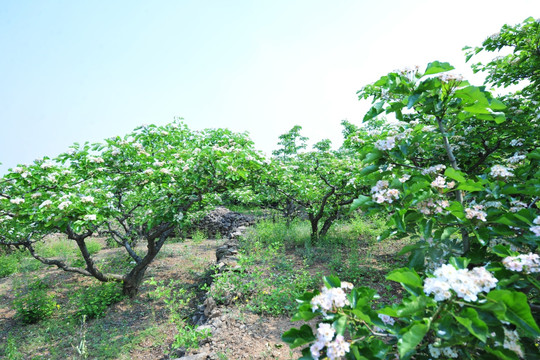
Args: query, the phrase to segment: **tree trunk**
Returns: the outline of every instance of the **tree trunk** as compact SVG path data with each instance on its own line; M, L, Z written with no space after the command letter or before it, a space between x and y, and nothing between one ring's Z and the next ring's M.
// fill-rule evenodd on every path
M123 288L122 290L123 294L131 298L133 298L138 294L139 288L143 280L147 266L141 267L136 266L125 278L123 281Z
M311 224L311 246L315 246L318 241L318 226L319 218L312 216L314 215L309 214L308 217Z
M319 237L323 237L326 236L326 235L334 221L337 219L338 215L338 213L336 212L330 216L324 221L323 226L320 232L319 233Z

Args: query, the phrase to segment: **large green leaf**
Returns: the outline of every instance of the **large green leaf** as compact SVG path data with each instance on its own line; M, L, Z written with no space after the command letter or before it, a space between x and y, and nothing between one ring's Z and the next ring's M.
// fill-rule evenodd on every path
M454 170L453 168L447 168L444 174L445 176L462 183L466 181L465 174L462 172L458 170Z
M418 295L422 293L423 284L421 279L419 275L413 270L408 268L401 268L393 271L389 273L386 277L387 280L398 282L404 286L407 290L416 295Z
M493 311L499 320L508 321L519 327L519 328L527 333L531 336L536 337L540 337L540 330L533 317L527 300L527 296L521 292L506 290L494 290L487 294L487 299L500 304L504 304L504 311L498 310Z
M423 323L414 323L402 336L398 341L398 348L400 359L405 360L410 358L414 354L416 346L422 341L429 329L427 325Z
M447 62L443 62L435 61L430 63L429 63L424 73L424 76L427 75L435 74L452 70L455 68Z
M309 343L315 340L315 336L313 334L311 327L307 325L303 325L300 329L293 328L285 332L281 337L283 341L289 344L291 348L295 348Z
M462 325L473 335L485 343L487 338L488 332L488 327L486 323L480 318L476 310L467 306L458 316L454 314L454 318Z

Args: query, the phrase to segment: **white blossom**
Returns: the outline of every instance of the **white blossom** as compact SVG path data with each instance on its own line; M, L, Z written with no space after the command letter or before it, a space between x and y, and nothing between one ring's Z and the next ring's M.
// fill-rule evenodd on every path
M439 164L427 168L423 170L422 169L422 174L425 175L437 173L442 172L445 168L446 170L446 166L441 164Z
M82 198L81 196L81 201L84 203L94 203L94 197L92 196L83 196Z
M507 179L505 178L513 177L514 175L508 168L502 165L495 165L491 168L490 173L491 177Z
M10 199L10 203L18 205L25 202L26 201L22 198L13 198L15 199Z
M52 201L50 200L46 200L42 202L39 206L39 208L47 207L51 205L52 205Z
M384 314L378 314L378 316L382 321L385 324L390 325L394 325L395 321L391 316Z
M460 298L466 301L477 301L479 292L488 293L491 289L495 287L498 280L488 271L483 267L478 267L471 270L465 269L455 269L452 265L445 264L434 271L434 277L427 278L424 283L424 291L427 295L434 294L435 301L443 301L452 297L452 291Z
M85 215L83 219L85 221L95 221L97 217L96 216L95 214L87 214L89 215Z
M72 204L72 202L70 201L65 201L61 202L58 206L58 209L63 210L68 207L68 206Z
M504 258L502 262L505 267L509 270L517 272L524 272L527 274L536 273L540 272L540 256L537 254L530 253L528 254L521 254L517 256L511 256Z
M385 151L386 150L390 150L394 148L396 144L395 143L395 137L388 137L388 138L381 140L377 140L374 145L379 150Z

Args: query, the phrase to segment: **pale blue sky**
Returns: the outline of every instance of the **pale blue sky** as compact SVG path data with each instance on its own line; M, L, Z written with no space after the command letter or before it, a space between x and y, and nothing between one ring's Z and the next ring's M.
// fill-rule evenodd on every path
M29 163L42 156L56 156L74 142L99 141L107 137L124 134L143 123L165 124L181 116L191 128L226 127L236 131L248 131L258 147L268 153L276 146L278 136L297 124L303 126L305 134L314 140L330 138L337 144L341 139L340 120L347 119L358 124L366 107L357 101L355 92L367 83L394 69L418 64L423 68L431 60L451 61L462 73L468 74L461 50L464 45L477 45L505 23L515 24L529 16L540 17L540 0L470 0L348 1L344 0L230 1L41 1L5 0L0 3L0 160L0 174L19 163Z

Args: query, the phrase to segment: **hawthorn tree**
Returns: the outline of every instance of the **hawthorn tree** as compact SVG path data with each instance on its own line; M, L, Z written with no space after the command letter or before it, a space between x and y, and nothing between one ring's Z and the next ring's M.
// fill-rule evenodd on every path
M331 149L331 144L329 140L323 140L314 145L311 151L299 151L307 147L305 143L308 139L300 135L301 127L295 126L287 133L279 137L282 148L274 152L274 157L269 167L265 184L280 195L284 209L290 212L300 208L306 213L311 226L311 245L315 245L320 238L325 236L335 220L342 214L348 212L349 206L359 193L358 182L353 176L359 164L357 160L341 150L335 151Z
M377 124L372 128L359 127L351 132L345 146L356 150L362 160L362 180L371 187L371 195L361 195L353 205L367 211L388 212L390 229L384 236L410 236L417 241L402 252L409 252L411 268L398 269L388 274L387 279L401 284L406 292L402 301L392 305L374 307L375 291L364 287L357 287L328 276L321 291L309 292L302 297L294 320L310 320L320 315L321 319L315 332L307 325L286 332L282 338L294 347L310 344L302 351L305 359L331 358L370 359L421 359L438 358L505 359L536 358L540 356L538 345L540 309L540 257L537 252L540 241L540 187L538 111L534 98L537 87L496 98L483 86L472 86L460 76L451 73L453 66L435 60L422 72L418 68L392 72L358 92L361 99L372 98L372 106L364 118L364 122ZM499 36L507 40L515 35L516 48L523 49L538 43L537 23L529 19L513 28L505 26ZM491 79L513 70L519 79L519 67L504 70L504 60ZM378 117L383 114L392 120L380 127ZM524 70L523 80L531 75ZM524 53L514 53L520 60Z
M167 240L173 236L176 228L184 226L219 199L218 194L243 184L250 172L256 172L262 163L260 155L254 149L246 134L238 134L222 129L191 131L184 124L176 122L165 126L144 126L125 136L108 139L104 144L75 144L70 152L53 159L46 158L28 166L18 166L5 175L0 184L1 213L0 218L0 240L2 244L23 247L35 258L45 264L56 266L66 271L93 277L103 282L114 281L123 283L123 293L132 297L136 295L146 270ZM125 249L134 264L127 274L104 273L87 250L86 241L94 235L106 236ZM52 234L64 234L76 244L84 260L84 268L70 265L59 259L47 258L39 254L37 243L48 240ZM146 249L136 245L143 241Z

